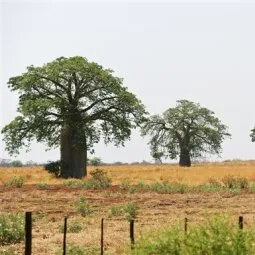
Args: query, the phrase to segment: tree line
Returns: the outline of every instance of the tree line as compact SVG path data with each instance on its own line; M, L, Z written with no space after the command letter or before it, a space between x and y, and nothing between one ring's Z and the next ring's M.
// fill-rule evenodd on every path
M160 115L149 115L141 101L123 85L123 79L116 77L111 69L105 69L100 65L94 62L90 62L84 57L76 56L68 58L61 57L40 67L28 66L26 72L18 76L11 77L8 82L9 89L19 93L18 116L2 129L7 152L11 154L18 154L21 148L29 148L32 139L45 144L50 148L60 148L60 158L61 178L81 178L87 175L87 152L94 153L94 145L103 139L105 144L112 143L117 146L122 145L130 138L131 130L140 127L141 135L150 137L149 143L152 157L160 162L164 158L179 159L179 166L190 167L192 158L199 157L205 154L221 154L221 145L224 139L231 136L227 127L216 117L214 112L197 103L186 100L178 100L175 106L168 109ZM255 127L251 134L252 141L255 141Z

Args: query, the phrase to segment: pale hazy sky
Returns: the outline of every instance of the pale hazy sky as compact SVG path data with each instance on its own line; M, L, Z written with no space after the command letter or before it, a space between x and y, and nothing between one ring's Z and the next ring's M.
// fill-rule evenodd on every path
M25 72L25 68L31 64L40 66L61 56L71 56L80 55L114 70L116 75L124 78L124 84L142 100L150 114L161 113L174 105L177 99L187 99L197 102L215 112L225 125L229 126L233 138L224 141L222 159L255 159L255 144L251 143L249 136L250 130L255 124L255 32L255 3L250 1L246 3L235 1L199 2L185 1L180 2L126 1L117 2L103 1L92 2L84 1L5 1L1 2L0 13L1 37L1 100L0 106L1 110L0 129L16 116L17 96L7 88L6 84L9 78ZM151 160L147 139L140 138L139 132L135 130L130 142L127 142L125 148L116 148L100 144L96 146L96 155L101 157L106 162L120 161L127 162L146 160ZM18 158L24 161L31 160L42 162L59 158L59 150L45 152L45 146L34 143L29 154L22 151ZM10 158L4 147L0 136L0 158Z

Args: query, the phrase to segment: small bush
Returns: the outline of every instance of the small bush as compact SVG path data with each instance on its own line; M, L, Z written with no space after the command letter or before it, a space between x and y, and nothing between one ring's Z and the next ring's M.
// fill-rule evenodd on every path
M87 201L86 201L84 197L80 197L79 201L76 204L76 209L83 217L91 215L93 212L92 208L91 207Z
M84 181L80 180L67 180L63 182L63 185L68 187L75 188L83 188L84 186Z
M79 233L81 232L83 228L80 222L74 221L75 222L70 222L67 226L67 232L72 233ZM64 231L64 225L61 225L60 230L61 233L65 232Z
M136 192L136 188L133 186L132 185L129 189L129 193L130 193L132 194Z
M67 249L66 253L69 255L98 255L100 252L101 251L97 248L88 248L75 245L67 245ZM56 255L59 255L63 254L63 251L61 250L57 252Z
M0 255L15 255L16 254L13 248L10 248L6 249L2 251L0 251Z
M0 213L0 245L5 245L18 243L24 240L24 215L22 214L6 214Z
M89 180L88 181L88 185L91 185L91 187L96 188L106 188L110 186L111 184L111 179L107 176L106 172L101 169L98 169L98 168L90 172L90 174L92 178Z
M49 184L45 183L38 183L37 186L40 190L45 190L49 189Z
M115 206L112 206L110 209L110 215L108 216L112 217L121 216L124 214L124 209L123 205L119 205Z
M13 177L5 182L4 181L4 186L7 187L17 188L21 188L24 184L24 178L21 176L13 176Z
M148 190L149 189L149 185L144 183L145 182L139 181L135 184L135 186L137 189Z
M126 179L122 181L120 185L120 190L123 191L128 190L131 186L130 181L127 179Z
M49 173L54 175L56 178L60 177L61 171L61 161L51 161L53 162L48 162L48 163L44 165L44 169L48 171Z
M136 204L137 203L128 203L124 206L123 210L125 218L129 221L134 220L136 217L138 212L138 208Z

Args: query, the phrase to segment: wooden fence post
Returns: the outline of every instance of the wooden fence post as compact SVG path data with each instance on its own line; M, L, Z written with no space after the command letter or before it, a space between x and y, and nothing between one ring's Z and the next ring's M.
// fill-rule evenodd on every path
M30 212L26 212L25 215L25 255L31 255L32 253L32 213Z
M243 216L239 216L239 228L242 229L243 229Z
M104 220L102 217L101 222L101 253L99 254L103 255L104 253Z
M184 220L184 227L185 233L187 233L187 229L188 219L186 217Z
M135 240L134 239L134 222L133 218L130 222L130 235L131 245L131 249L135 248L134 247Z
M64 220L64 230L63 245L63 255L66 255L66 240L67 226L67 217L65 217Z

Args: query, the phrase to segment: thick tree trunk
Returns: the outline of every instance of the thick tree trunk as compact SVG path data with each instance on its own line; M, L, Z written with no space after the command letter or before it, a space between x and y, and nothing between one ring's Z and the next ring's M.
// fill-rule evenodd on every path
M87 156L87 152L86 148L81 149L77 148L77 144L75 144L75 140L74 137L76 133L77 129L74 127L70 127L70 125L66 124L65 124L62 129L61 136L61 177L66 178L77 178L81 179L83 177L87 175L86 166Z
M191 165L191 163L190 154L188 150L181 150L179 162L179 166L184 167L190 167Z

